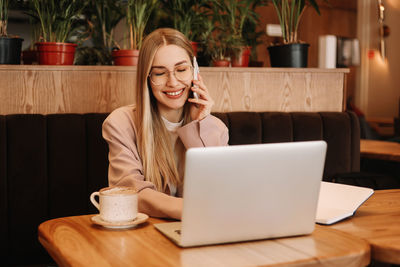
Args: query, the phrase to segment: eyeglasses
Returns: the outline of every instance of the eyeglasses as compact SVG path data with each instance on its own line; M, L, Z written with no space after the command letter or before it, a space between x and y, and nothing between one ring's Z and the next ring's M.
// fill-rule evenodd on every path
M154 85L163 85L167 83L169 78L170 73L173 72L174 75L177 80L182 81L188 81L192 79L193 77L193 67L190 65L180 65L175 67L173 71L170 71L163 67L158 68L160 67L154 68L152 69L149 75L150 79Z

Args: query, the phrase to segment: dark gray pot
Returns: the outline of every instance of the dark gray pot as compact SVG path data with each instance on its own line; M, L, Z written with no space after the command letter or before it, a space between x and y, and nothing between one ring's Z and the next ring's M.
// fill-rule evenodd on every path
M0 64L20 64L21 56L21 49L23 40L22 38L18 38L0 37Z
M306 68L307 64L308 50L309 44L303 43L294 43L296 44L277 45L268 47L270 58L271 67L287 67Z

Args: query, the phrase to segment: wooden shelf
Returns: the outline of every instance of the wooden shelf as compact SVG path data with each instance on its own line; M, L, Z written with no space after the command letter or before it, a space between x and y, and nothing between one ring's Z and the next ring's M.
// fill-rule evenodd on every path
M31 65L0 65L0 79L2 83L0 90L0 114L33 113L47 114L56 113L74 113L109 112L118 107L135 102L136 67L110 66L53 66ZM345 109L345 79L349 69L286 68L225 68L201 67L200 72L215 102L213 112L244 111L341 111Z

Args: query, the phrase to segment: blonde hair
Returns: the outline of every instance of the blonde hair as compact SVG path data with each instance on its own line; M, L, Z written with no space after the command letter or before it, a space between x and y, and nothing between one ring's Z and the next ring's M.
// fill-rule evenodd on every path
M192 47L188 39L180 32L176 30L167 28L161 28L152 32L144 39L139 55L137 72L136 95L137 104L136 113L137 114L136 123L138 127L138 150L142 160L144 176L146 180L155 184L158 191L165 191L168 183L178 185L182 182L179 176L174 155L174 149L170 142L165 141L170 139L169 134L162 120L157 107L157 101L153 95L149 82L149 75L154 57L159 48L166 45L176 45L184 49L188 54L192 62L193 59L193 52ZM190 122L189 105L190 104L186 103L183 112L183 124Z

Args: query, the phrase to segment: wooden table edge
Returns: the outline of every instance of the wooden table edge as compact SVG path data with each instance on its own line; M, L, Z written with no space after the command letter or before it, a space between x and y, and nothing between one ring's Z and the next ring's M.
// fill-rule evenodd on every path
M337 233L339 235L348 239L352 239L360 246L358 250L349 255L340 256L342 255L331 258L320 257L314 258L314 260L306 263L300 261L294 262L288 262L284 264L278 264L275 266L304 266L305 263L307 266L323 266L327 265L332 266L341 266L341 264L337 264L337 261L347 264L352 261L351 266L367 266L371 261L371 248L370 243L366 240L346 232L345 232L325 226L316 224L316 229L322 229L327 227L328 231ZM63 254L61 250L55 248L54 244L50 241L51 239L46 234L45 228L52 224L52 221L59 221L64 219L62 218L55 218L41 223L38 228L38 240L57 264L60 266L72 266L74 261L69 261L68 257ZM154 222L150 219L147 223L152 226ZM82 215L89 218L94 215ZM158 218L154 220L158 223ZM77 217L76 215L71 217Z
M379 243L374 242L374 240L369 240L365 237L358 237L369 243L371 251L371 260L375 260L383 263L400 265L400 259L399 249L394 249ZM379 190L374 190L374 194L366 201L368 202L376 197L380 197L384 194L387 195L399 193L400 189L381 189ZM352 219L352 216L346 220L332 225L320 225L326 227L332 227L333 230L340 231L346 233L350 235L357 236L357 234L353 234L343 229L338 228L334 228L334 227ZM375 214L374 216L398 215L398 212L389 212L384 214ZM360 209L361 210L365 209L362 206ZM399 255L399 256L395 257L392 255Z
M396 142L379 140L361 139L360 142L360 154L361 158L365 158L383 160L400 162L400 155L397 153L390 153L389 154L388 149L392 149L394 148L398 150L400 146L400 144ZM379 152L370 147L373 146L384 146L384 148L380 148ZM384 149L386 149L385 153L380 152Z
M376 153L370 152L363 152L360 154L361 158L363 158L374 159L386 161L393 161L397 162L399 161L398 156L391 155L387 155L381 154L377 155Z
M353 254L355 256L359 256L360 258L360 262L361 266L366 266L370 264L372 259L372 247L370 243L365 239L357 236L350 233L339 230L338 229L330 228L331 225L324 225L316 224L316 227L327 228L331 231L335 232L343 236L349 237L354 240L359 244L364 243L364 249L361 249ZM319 261L325 266L326 261ZM342 256L343 260L344 259L349 256ZM334 259L328 259L328 262L332 260Z
M375 260L389 264L392 264L399 265L400 263L399 259L392 256L392 255L396 255L398 252L398 251L393 249L381 246L376 246L378 245L371 244L372 248L372 253L371 255L374 260Z
M55 246L51 244L51 243L42 230L45 224L49 222L58 219L52 219L43 222L39 225L38 230L38 239L40 243L45 249L56 263L60 266L72 266L68 262L62 259L59 255L63 255L61 251L57 249L54 249Z

